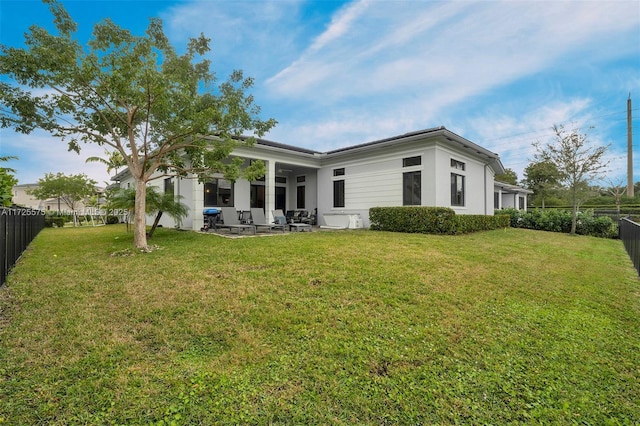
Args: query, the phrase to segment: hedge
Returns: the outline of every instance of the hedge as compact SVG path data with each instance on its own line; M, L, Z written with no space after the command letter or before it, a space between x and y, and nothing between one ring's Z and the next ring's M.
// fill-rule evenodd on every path
M496 216L476 215L456 215L452 208L440 207L406 206L404 207L374 207L369 210L370 224L370 229L395 232L438 234L461 234L509 227L509 215Z
M107 215L106 223L109 224L118 224L120 221L118 217L119 216L110 215L108 217Z
M505 228L510 227L510 215L500 214L492 216L484 215L458 215L454 217L456 224L456 233L461 234Z
M60 228L64 227L66 221L64 217L47 216L46 218L45 216L45 227L53 228L55 224L55 226Z
M496 214L504 214L509 216L511 227L531 229L554 232L570 233L571 228L572 215L570 210L550 209L542 210L538 209L526 211L522 211L511 208L497 211ZM613 238L617 237L617 231L616 224L607 216L594 216L593 210L578 211L576 227L576 233L582 235L588 235L606 238Z

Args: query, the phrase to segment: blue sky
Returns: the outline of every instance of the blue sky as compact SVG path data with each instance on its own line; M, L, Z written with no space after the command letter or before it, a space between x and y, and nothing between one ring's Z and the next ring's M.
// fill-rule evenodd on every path
M62 2L79 26L79 38L87 40L94 24L106 17L137 34L143 34L150 17L161 17L172 45L181 50L189 38L203 33L212 40L212 67L222 81L236 68L255 78L253 92L264 118L275 118L279 123L266 137L274 141L324 151L442 125L462 136L499 154L505 167L515 170L520 179L534 152L533 143L552 139L551 126L558 124L587 131L590 141L598 145L610 144L608 181L626 184L627 100L630 94L633 102L634 156L634 182L640 179L640 1L348 1L135 1L72 1ZM25 137L3 128L0 132L0 156L15 155L21 159L10 162L20 183L33 183L47 172L84 173L101 183L109 179L104 166L97 163L85 164L85 158L102 154L102 148L86 145L80 156L66 151L66 145L39 131ZM48 7L37 1L1 0L0 5L0 43L20 47L25 32L31 24L52 28Z

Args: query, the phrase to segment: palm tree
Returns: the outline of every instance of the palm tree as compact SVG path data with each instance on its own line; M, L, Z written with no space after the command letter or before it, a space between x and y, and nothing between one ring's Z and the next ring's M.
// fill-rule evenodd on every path
M149 189L156 189L153 187L147 189L147 205L152 204L152 210L157 212L152 226L147 235L151 239L164 212L177 221L186 216L189 208L178 200L184 197L178 195L178 199L175 198L174 194L170 192L162 194L154 190L149 191Z
M101 162L107 166L107 172L110 173L113 169L117 175L119 167L126 167L126 161L122 155L119 151L114 151L110 152L105 149L105 158L99 157L90 157L85 160L86 163L93 162Z
M146 193L146 214L157 213L151 229L148 233L148 238L152 237L164 212L168 215L176 220L186 217L188 212L188 207L179 201L182 197L180 195L178 201L172 193L167 193L161 194L156 187L148 187ZM127 226L127 232L129 228L129 220L133 215L135 203L135 189L122 189L115 194L111 199L109 203L110 209L119 209L128 211Z
M127 232L129 232L130 219L133 215L135 203L135 189L121 189L112 193L109 198L107 204L109 210L114 211L127 211L126 222Z

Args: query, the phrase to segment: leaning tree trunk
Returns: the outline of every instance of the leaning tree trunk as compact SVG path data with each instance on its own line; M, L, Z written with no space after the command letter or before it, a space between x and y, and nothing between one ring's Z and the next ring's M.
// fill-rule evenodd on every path
M141 179L136 181L135 209L134 212L134 247L140 249L147 249L146 222L146 182Z
M155 231L163 214L163 211L160 210L156 215L154 222L148 234L148 238L150 239L152 238Z

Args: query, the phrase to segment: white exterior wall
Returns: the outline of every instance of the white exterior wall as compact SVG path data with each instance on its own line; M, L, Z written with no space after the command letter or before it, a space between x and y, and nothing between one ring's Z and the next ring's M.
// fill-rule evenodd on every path
M429 192L425 183L429 173L425 170L425 163L429 163L424 147L419 148L413 147L402 152L392 149L385 149L373 156L368 156L364 158L356 158L359 156L345 156L344 160L327 162L323 166L318 172L318 220L320 225L324 225L322 214L329 213L359 214L363 220L364 226L369 227L369 208L374 207L401 206L403 202L403 173L409 171L422 171L422 197L423 203ZM333 180L345 180L345 207L333 208ZM422 156L422 165L403 168L401 159L414 156ZM345 175L334 177L332 171L337 168L345 168Z
M380 150L376 156L367 155L364 159L345 155L342 161L326 161L318 172L318 189L319 221L322 225L322 213L331 213L360 214L366 227L370 226L368 210L372 207L403 206L403 172L421 171L421 205L426 206L450 207L458 214L493 214L493 173L491 168L462 151L458 151L440 143L419 141L402 147L394 147ZM451 206L451 172L465 176L465 206ZM345 180L345 208L333 208L333 180ZM420 166L403 167L401 159L420 155L422 159ZM465 171L451 168L451 159L465 163ZM337 168L345 168L345 176L334 177L332 171Z
M493 176L488 166L476 159L469 156L463 152L450 149L439 145L436 153L437 185L437 200L435 205L441 207L450 207L458 214L493 214ZM451 206L451 177L452 173L465 176L464 199L464 206ZM454 169L451 165L451 159L465 163L465 170Z

